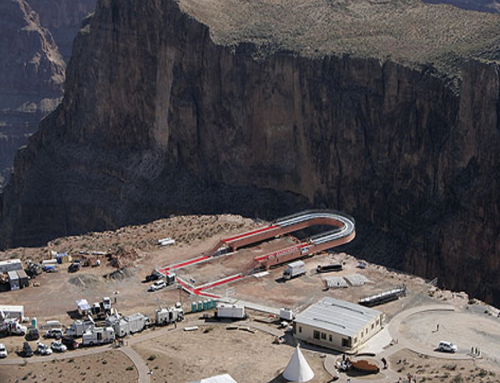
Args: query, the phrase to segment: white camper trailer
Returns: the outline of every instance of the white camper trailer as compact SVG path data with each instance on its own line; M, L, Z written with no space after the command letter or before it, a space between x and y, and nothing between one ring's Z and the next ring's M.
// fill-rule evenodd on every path
M90 346L104 344L113 342L115 339L115 333L112 327L108 327L104 328L98 327L100 328L93 328L88 330L83 334L82 341L82 345L86 346Z

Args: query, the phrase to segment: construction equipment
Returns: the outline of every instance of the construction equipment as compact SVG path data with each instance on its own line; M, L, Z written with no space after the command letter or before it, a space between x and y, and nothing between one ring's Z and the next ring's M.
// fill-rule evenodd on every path
M42 273L42 268L40 264L28 260L27 263L27 268L25 269L26 273L30 278L34 278Z

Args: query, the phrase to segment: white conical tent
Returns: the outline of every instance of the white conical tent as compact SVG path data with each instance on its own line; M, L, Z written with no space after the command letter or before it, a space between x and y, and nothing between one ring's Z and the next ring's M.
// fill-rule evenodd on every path
M307 382L314 378L314 373L307 361L300 350L298 345L295 352L283 373L283 377L287 380L293 382Z

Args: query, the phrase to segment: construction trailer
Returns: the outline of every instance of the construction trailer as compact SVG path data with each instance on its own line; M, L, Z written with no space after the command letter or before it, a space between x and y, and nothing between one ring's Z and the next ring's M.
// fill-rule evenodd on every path
M327 297L310 306L305 310L297 315L293 323L293 333L296 339L309 343L347 353L354 353L368 340L382 329L383 321L383 313L357 304Z
M139 332L150 326L150 318L140 313L137 313L127 317L121 317L117 315L109 316L106 321L106 325L113 328L114 332L117 337L123 337L135 333Z
M75 320L71 325L69 329L67 329L66 334L68 336L75 337L79 337L83 336L84 333L91 329L95 327L95 323L90 317L89 320Z
M10 260L0 261L0 273L7 273L10 271L14 271L21 270L23 269L23 265L21 260L19 259L12 259Z
M237 320L246 318L245 307L234 304L219 304L217 308L216 314L216 318L221 319L228 319Z
M175 307L161 308L157 309L155 313L155 325L165 325L184 320L184 312L180 304L181 303L177 303Z
M112 327L108 327L104 328L100 327L96 327L91 329L90 329L85 332L82 337L82 345L87 346L91 346L109 343L113 342L115 339L115 333Z

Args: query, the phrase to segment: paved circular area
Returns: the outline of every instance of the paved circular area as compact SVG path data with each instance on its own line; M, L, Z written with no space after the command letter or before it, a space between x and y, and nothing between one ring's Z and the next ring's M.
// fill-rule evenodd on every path
M465 311L446 312L440 311L426 311L411 315L402 321L400 327L400 333L408 340L417 343L432 352L442 340L449 341L457 345L458 349L458 354L466 354L471 353L471 347L478 347L483 355L487 358L500 360L500 318L495 318L482 314L475 314ZM439 331L437 327L439 323Z

